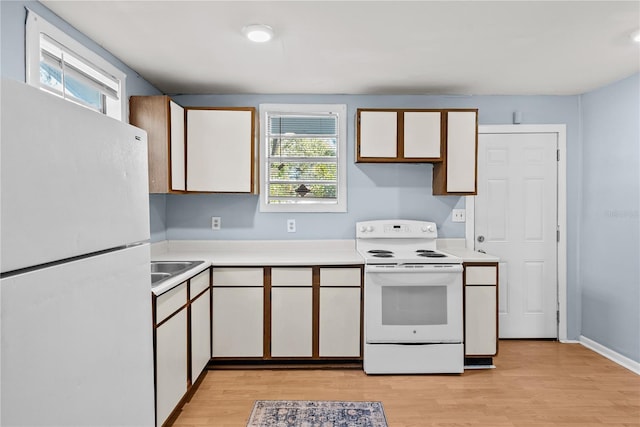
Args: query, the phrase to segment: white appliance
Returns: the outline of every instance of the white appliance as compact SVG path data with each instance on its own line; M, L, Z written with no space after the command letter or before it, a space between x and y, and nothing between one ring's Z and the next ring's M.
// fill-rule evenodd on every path
M365 372L369 374L460 373L464 371L462 259L436 251L437 232L435 223L423 221L399 220L360 221L356 225L356 248L365 260L364 295L364 348L363 363Z
M1 369L0 425L11 426L154 426L154 391L152 323L151 306L146 132L19 82L2 79L1 91L1 220L0 305L1 327L0 363Z

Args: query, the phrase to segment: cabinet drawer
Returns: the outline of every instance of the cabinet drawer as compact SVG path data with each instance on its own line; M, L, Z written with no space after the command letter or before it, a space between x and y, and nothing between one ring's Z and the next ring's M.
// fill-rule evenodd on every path
M190 279L190 294L191 300L197 296L209 287L209 268Z
M494 266L467 266L465 270L465 285L497 285L497 268Z
M271 273L271 286L312 286L312 268L272 268Z
M156 298L156 323L160 323L160 322L185 305L187 301L187 294L186 281L167 292L161 295Z
M320 286L325 287L360 287L361 281L361 270L358 268L320 268Z
M213 287L226 286L263 286L263 268L239 268L213 268L213 276L212 283Z

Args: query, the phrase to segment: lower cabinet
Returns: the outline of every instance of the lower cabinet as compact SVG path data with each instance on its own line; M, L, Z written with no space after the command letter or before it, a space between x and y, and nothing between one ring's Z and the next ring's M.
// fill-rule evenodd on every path
M257 357L263 357L263 293L262 288L235 288L213 287L212 353L212 357L232 357L236 358Z
M221 268L215 267L212 273L213 294L212 331L212 358L263 358L263 307L264 303L263 278L264 274L262 268L247 268L241 267Z
M361 292L359 288L323 288L320 291L319 341L319 357L358 358L361 354L361 333L360 310Z
M195 383L202 372L203 372L211 358L211 295L209 269L201 274L190 280L190 323L191 375L191 384Z
M362 298L362 270L358 268L331 268L320 268L319 313L319 357L324 358L328 357L341 358L359 358L361 354L362 306L361 302Z
M313 350L312 313L313 301L312 288L291 288L284 287L280 288L272 288L271 293L271 357L313 357Z
M491 358L497 354L498 346L497 300L498 296L498 263L464 263L465 304L465 358Z
M204 369L211 358L210 334L211 316L211 309L209 268L163 294L153 297L154 310L155 366L156 425L161 426L165 424Z
M156 328L156 406L157 426L162 425L187 391L187 311L185 307L161 325ZM184 302L186 303L186 293Z
M362 303L362 266L310 267L213 267L212 358L221 360L236 359L282 359L361 359Z

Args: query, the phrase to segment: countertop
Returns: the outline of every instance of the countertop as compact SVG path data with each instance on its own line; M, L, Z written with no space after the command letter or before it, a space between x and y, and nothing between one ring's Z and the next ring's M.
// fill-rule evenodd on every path
M164 261L201 260L205 263L169 279L152 288L153 294L160 295L212 265L217 266L301 266L324 265L363 265L363 259L356 250L355 240L319 240L269 241L265 240L221 241L180 240L159 242L151 244L151 260L156 261ZM438 242L438 250L460 258L465 262L498 262L499 258L464 248L464 239L444 239Z
M499 258L495 256L465 248L453 248L450 247L438 249L441 251L460 258L463 259L463 262L498 262Z

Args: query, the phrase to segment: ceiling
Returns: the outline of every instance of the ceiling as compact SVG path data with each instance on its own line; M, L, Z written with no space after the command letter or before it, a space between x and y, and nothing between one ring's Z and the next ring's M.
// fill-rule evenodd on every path
M640 28L640 1L266 1L76 1L42 0L43 4L121 60L164 93L233 94L249 93L308 94L355 94L570 95L584 93L640 71L640 45L631 42L629 35ZM243 37L242 27L255 23L269 24L275 31L275 38L267 43L252 43Z

